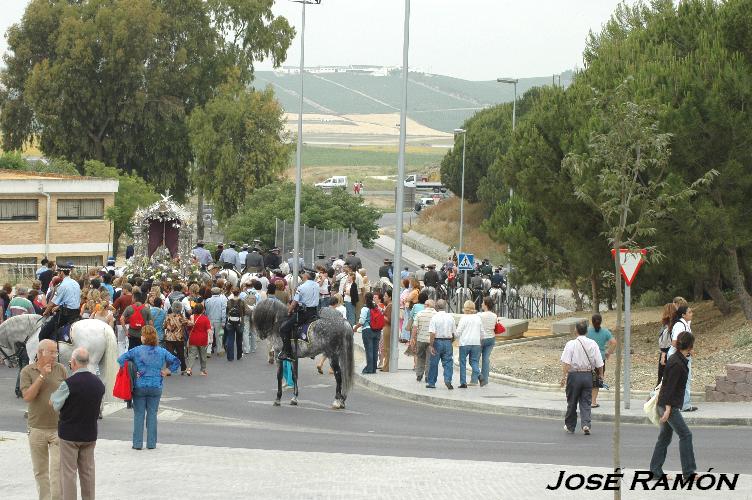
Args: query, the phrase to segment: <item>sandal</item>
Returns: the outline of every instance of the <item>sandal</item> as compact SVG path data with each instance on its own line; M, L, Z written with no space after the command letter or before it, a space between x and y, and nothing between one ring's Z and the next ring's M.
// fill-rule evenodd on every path
M591 405L591 408L599 408L600 406L600 404L595 404Z
M207 376L208 374L206 370L202 370L200 375L203 376Z
M188 369L184 372L186 376L191 376L192 374L192 370L190 369Z
M322 366L316 366L317 370L319 374L323 375L323 371Z

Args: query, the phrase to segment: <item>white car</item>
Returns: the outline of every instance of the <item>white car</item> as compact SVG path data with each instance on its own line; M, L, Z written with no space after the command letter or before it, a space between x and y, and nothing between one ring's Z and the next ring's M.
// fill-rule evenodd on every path
M329 189L339 187L348 188L348 182L346 176L334 176L329 178L322 182L316 183L315 186L320 188Z

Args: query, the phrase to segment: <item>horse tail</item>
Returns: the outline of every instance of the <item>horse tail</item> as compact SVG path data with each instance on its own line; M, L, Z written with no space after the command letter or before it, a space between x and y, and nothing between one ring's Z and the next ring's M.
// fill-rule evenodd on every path
M340 364L342 380L342 394L347 395L351 389L354 377L354 348L353 333L347 329L343 329L344 338L340 356Z
M100 374L105 386L105 400L109 401L113 400L113 390L116 377L119 367L117 360L118 347L115 334L109 326L105 325L104 331L105 341L105 349L100 364Z

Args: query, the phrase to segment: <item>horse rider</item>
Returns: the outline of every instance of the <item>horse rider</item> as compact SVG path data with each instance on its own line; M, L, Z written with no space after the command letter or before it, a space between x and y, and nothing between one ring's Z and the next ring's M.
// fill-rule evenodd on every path
M251 252L247 254L244 264L245 268L245 272L259 273L263 271L264 265L264 261L263 257L259 252L260 249L256 246L254 246Z
M58 341L57 334L58 329L79 319L81 302L81 289L78 283L70 277L70 273L74 266L69 261L67 264L59 267L59 276L62 280L55 290L54 296L50 301L44 311L43 316L48 316L54 313L53 318L45 322L40 330L39 336L39 340L48 339Z
M263 257L264 267L268 269L279 269L282 262L280 254L280 250L278 247L274 247Z
M493 275L491 277L491 284L493 288L501 288L504 282L504 278L502 274L501 275L501 270L500 268L496 268Z
M116 271L115 262L115 257L110 255L107 259L106 266L101 269L100 273L102 276L109 273L111 270L113 273Z
M427 271L426 266L425 264L420 264L420 265L419 269L415 271L415 279L420 283L424 283L425 275Z
M356 256L356 250L352 249L348 251L348 256L345 260L345 264L349 266L354 272L358 272L362 266L362 263L360 258Z
M217 245L213 258L214 258L214 261L219 263L221 255L224 250L224 246L223 242L219 242Z
M236 270L243 270L246 266L246 258L249 253L249 245L243 242L241 250L238 254L236 264Z
M392 262L389 258L385 258L383 265L379 267L378 274L379 278L385 278L392 279L392 265L391 267Z
M294 267L294 253L292 250L290 253L290 258L288 258L287 262L289 267L289 271L292 275ZM304 261L303 257L299 254L298 259L298 269L299 271L303 269L304 267Z
M331 267L329 260L326 257L324 253L320 253L316 255L317 259L314 263L314 268L322 267L325 269Z
M492 275L493 269L488 258L483 259L483 260L479 270L483 276L489 277Z
M293 333L296 327L316 320L319 303L319 286L315 281L315 273L309 270L305 270L300 272L300 277L302 281L298 286L292 301L288 306L288 317L280 326L280 332L283 342L283 347L278 356L278 360L286 360L293 359L292 350L291 346Z
M192 253L196 258L202 270L206 270L208 266L212 263L214 259L212 257L210 252L204 248L205 244L203 240L198 240L196 247L192 251Z
M439 274L436 270L436 264L428 264L428 270L425 272L423 281L426 287L432 287L436 289L438 288L441 282Z
M229 248L226 248L221 254L219 260L221 265L223 269L235 269L237 262L237 258L238 254L236 248L236 242L229 242Z

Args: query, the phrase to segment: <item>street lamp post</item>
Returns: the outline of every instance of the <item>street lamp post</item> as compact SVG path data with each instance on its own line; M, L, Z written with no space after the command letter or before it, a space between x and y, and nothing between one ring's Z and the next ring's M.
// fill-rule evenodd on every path
M463 138L462 168L461 179L461 195L460 214L459 237L459 249L458 253L462 254L464 241L463 242L464 219L464 201L465 179L466 142L466 129L459 128L454 130L455 135L462 134ZM464 293L467 287L467 271L463 271L463 289L462 300L464 304Z
M396 200L395 208L396 214L396 226L393 271L393 302L391 324L394 325L390 340L390 348L389 371L396 373L398 369L399 351L399 300L401 283L400 274L402 255L402 243L404 204L405 154L406 144L406 118L409 69L408 59L409 51L409 40L410 0L405 0L403 51L402 84L400 123L400 135Z
M320 4L322 0L292 0L296 3L302 3L302 16L300 46L301 50L300 61L300 81L299 104L298 130L296 160L296 181L295 190L294 213L293 256L292 281L291 288L294 292L297 286L299 271L299 257L301 210L302 184L302 158L303 136L303 121L304 87L305 35L305 26L306 4Z
M514 134L516 123L516 111L517 89L517 85L520 79L510 78L497 78L497 82L500 83L513 84L514 88L513 113L512 116L512 131ZM511 274L511 245L507 242L508 263L507 266L507 281L509 281ZM513 196L513 188L510 186L509 195L510 201ZM512 225L512 219L511 206L510 209L509 224Z

